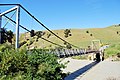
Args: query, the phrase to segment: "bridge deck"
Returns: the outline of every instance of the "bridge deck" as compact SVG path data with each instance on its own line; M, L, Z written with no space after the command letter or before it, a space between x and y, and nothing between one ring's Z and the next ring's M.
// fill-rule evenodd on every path
M54 49L56 50L51 50L49 51L61 58L65 57L69 57L74 56L87 54L94 53L98 53L100 51L96 50L92 50L80 49L64 49L58 50L60 49Z

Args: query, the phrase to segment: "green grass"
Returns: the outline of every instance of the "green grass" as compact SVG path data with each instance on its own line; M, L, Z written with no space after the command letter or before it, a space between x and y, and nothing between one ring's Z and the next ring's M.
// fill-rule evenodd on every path
M118 53L120 53L120 43L115 44L110 45L110 47L109 48L105 50L105 57L116 56L117 56Z
M71 57L74 59L81 60L86 60L88 57L88 55L82 55L78 56L75 56Z

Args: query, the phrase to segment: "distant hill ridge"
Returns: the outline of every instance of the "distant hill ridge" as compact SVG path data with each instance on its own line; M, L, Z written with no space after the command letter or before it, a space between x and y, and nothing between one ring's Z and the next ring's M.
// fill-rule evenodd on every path
M86 47L90 45L91 45L91 41L94 40L100 40L103 42L101 43L108 44L112 44L119 43L120 41L120 23L119 25L115 25L104 28L97 28L81 29L70 29L70 34L69 32L67 39L65 36L65 29L57 30L53 30L54 34L55 33L62 38L67 41L79 47ZM41 39L42 38L37 39L37 37L33 37L31 38L29 34L30 33L23 33L25 34L21 34L20 41L22 43L26 41L26 44L25 42L24 46L28 46L29 44L29 47L44 48L53 48L58 47L54 45ZM45 34L41 37L45 37L44 38L49 40L53 42L64 46L64 42L60 40L53 35L51 33L47 31L43 31Z

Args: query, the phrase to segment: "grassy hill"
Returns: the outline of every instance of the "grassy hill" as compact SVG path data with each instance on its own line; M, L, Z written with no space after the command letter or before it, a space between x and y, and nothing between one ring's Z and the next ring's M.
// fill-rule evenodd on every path
M82 29L72 29L70 30L72 35L73 36L70 36L67 38L64 37L64 31L63 29L59 30L53 30L53 32L54 32L59 36L65 40L79 47L86 47L90 45L91 45L91 41L94 40L101 40L103 44L110 44L119 43L120 41L120 26L112 25L114 26L110 26L105 28L98 28ZM36 37L31 38L29 34L30 33L25 33L27 34L21 34L20 41L20 42L27 41L26 45L27 44L31 42L30 41L34 42L30 45L30 47L45 48L43 47L49 48L53 48L56 46L52 44L41 39L38 39L37 43L36 41ZM44 31L45 33L45 35L43 37L49 40L58 44L63 45L64 45L64 42L60 40L53 35L51 34L51 35L48 39L47 36L49 34L50 34L48 31ZM117 35L117 31L119 31L118 33ZM28 39L30 40L25 40ZM88 34L87 32L88 30Z

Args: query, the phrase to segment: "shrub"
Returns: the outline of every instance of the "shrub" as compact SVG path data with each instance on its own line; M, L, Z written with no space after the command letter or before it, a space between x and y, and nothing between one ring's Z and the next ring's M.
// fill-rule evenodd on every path
M67 36L69 35L65 34L65 38L69 37Z
M117 31L117 34L119 34L119 31Z
M33 49L35 50L28 51L21 49L23 50L13 50L15 49L7 50L9 49L5 50L5 51L1 53L0 58L0 80L58 80L62 79L62 73L60 69L65 67L64 66L63 64L59 64L57 60L57 57L53 54L48 53L44 50L40 49L40 50Z
M6 28L1 28L1 40L0 44L6 43L6 41L7 41L12 44L12 40L14 36L13 32L10 30L8 32Z
M64 34L69 34L70 32L71 34L70 29L66 29L65 31L64 29Z
M113 56L111 55L116 55L119 51L119 50L111 48L108 49L107 48L105 52L107 53L107 55Z
M3 76L1 77L5 76L3 79L3 80L8 79L14 79L17 75L21 73L21 74L26 73L27 69L27 67L30 65L27 65L27 56L25 52L26 51L16 51L13 49L9 50L4 51L0 56L1 58L0 66L1 64L0 69L0 76ZM21 76L23 75L18 75Z
M64 32L65 36L64 34L65 38L66 38L70 36L72 36L70 29L65 29Z
M27 43L27 41L24 41L20 43L19 46L20 47Z
M67 44L66 47L67 49L71 49L73 47L69 44Z
M36 42L38 42L38 39L36 39Z
M90 36L93 36L93 34L90 34Z
M117 25L120 26L120 24Z
M86 31L86 33L89 33L89 31Z
M33 37L35 36L35 31L33 30L30 31L30 36Z
M64 45L68 44L66 43L68 42L64 42Z
M4 44L0 44L0 52L4 52L6 49L11 50L13 48L15 48L14 45L11 45L11 46L5 43Z
M120 44L115 44L111 45L109 48L108 47L105 51L106 54L104 55L108 56L117 55L117 53L120 53Z
M32 38L31 40L27 41L27 45L29 46L33 44L34 42L34 40Z
M120 53L117 53L117 57L120 58Z
M34 34L39 38L40 38L45 34L41 31L38 31Z
M47 34L47 38L50 38L51 34Z

